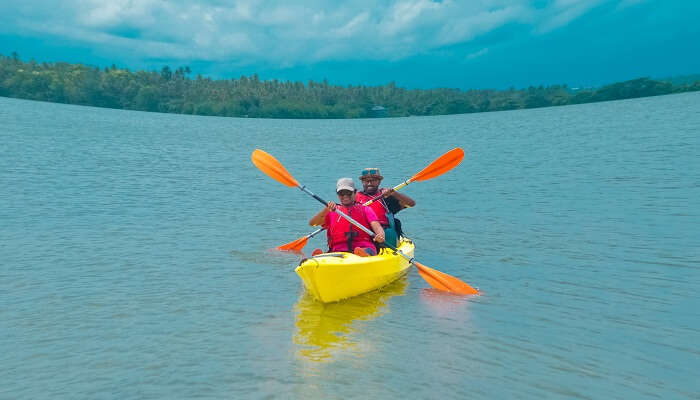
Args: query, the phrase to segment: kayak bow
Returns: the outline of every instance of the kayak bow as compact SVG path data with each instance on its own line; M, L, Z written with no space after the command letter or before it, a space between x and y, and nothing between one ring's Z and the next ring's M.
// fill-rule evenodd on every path
M375 290L387 285L406 274L411 265L406 258L387 248L382 248L377 256L361 257L352 253L340 252L323 253L303 260L295 270L306 288L318 301L325 303L334 302ZM410 239L402 238L397 249L409 257L413 257L414 245Z

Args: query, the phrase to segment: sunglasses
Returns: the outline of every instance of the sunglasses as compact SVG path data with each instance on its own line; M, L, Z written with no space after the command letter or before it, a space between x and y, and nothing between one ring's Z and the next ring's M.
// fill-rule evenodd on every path
M377 175L378 173L378 169L366 169L368 170L364 170L361 172L362 176L371 175Z
M346 196L350 196L354 193L351 191L343 190L339 192L337 192L337 193L339 197Z

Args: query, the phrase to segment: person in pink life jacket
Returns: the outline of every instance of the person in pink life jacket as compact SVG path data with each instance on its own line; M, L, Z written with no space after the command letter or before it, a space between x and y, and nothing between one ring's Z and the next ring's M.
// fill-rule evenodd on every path
M356 202L364 203L372 199L376 196L381 193L383 197L369 205L373 210L377 216L380 223L385 230L386 242L395 247L398 243L398 237L402 235L401 222L393 216L403 209L415 206L415 202L411 197L388 188L379 188L383 177L378 168L364 168L359 178L362 182L363 186L363 191L356 194Z
M374 242L383 243L385 233L376 215L372 209L355 201L356 191L352 178L342 178L337 181L336 190L340 204L329 201L327 206L309 220L311 226L322 225L327 231L329 251L334 252L340 251L353 252L358 248L360 253L365 252L371 255L377 254L376 248L370 235L352 224L334 210L338 209L354 219L362 225L375 233Z

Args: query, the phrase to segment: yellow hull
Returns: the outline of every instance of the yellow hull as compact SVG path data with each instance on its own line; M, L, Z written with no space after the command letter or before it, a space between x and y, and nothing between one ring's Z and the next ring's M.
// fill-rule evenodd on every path
M392 282L408 272L410 265L407 259L388 249L382 249L378 256L362 257L345 252L324 253L305 260L294 270L299 276L307 289L319 302L328 303L338 301L378 289ZM414 253L414 243L408 239L403 238L397 248L411 259Z

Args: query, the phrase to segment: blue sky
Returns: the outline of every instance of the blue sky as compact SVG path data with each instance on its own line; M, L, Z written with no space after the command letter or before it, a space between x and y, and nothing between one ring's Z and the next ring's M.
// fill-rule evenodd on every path
M127 0L0 0L0 53L7 55L16 50L24 60L77 62L102 66L114 64L132 69L156 69L189 65L194 72L220 79L258 73L261 78L302 81L328 79L332 84L377 85L394 81L399 86L411 88L451 87L465 89L524 87L531 85L567 84L571 86L593 86L645 76L662 77L700 73L700 0L382 0L312 1L245 0L241 1Z

